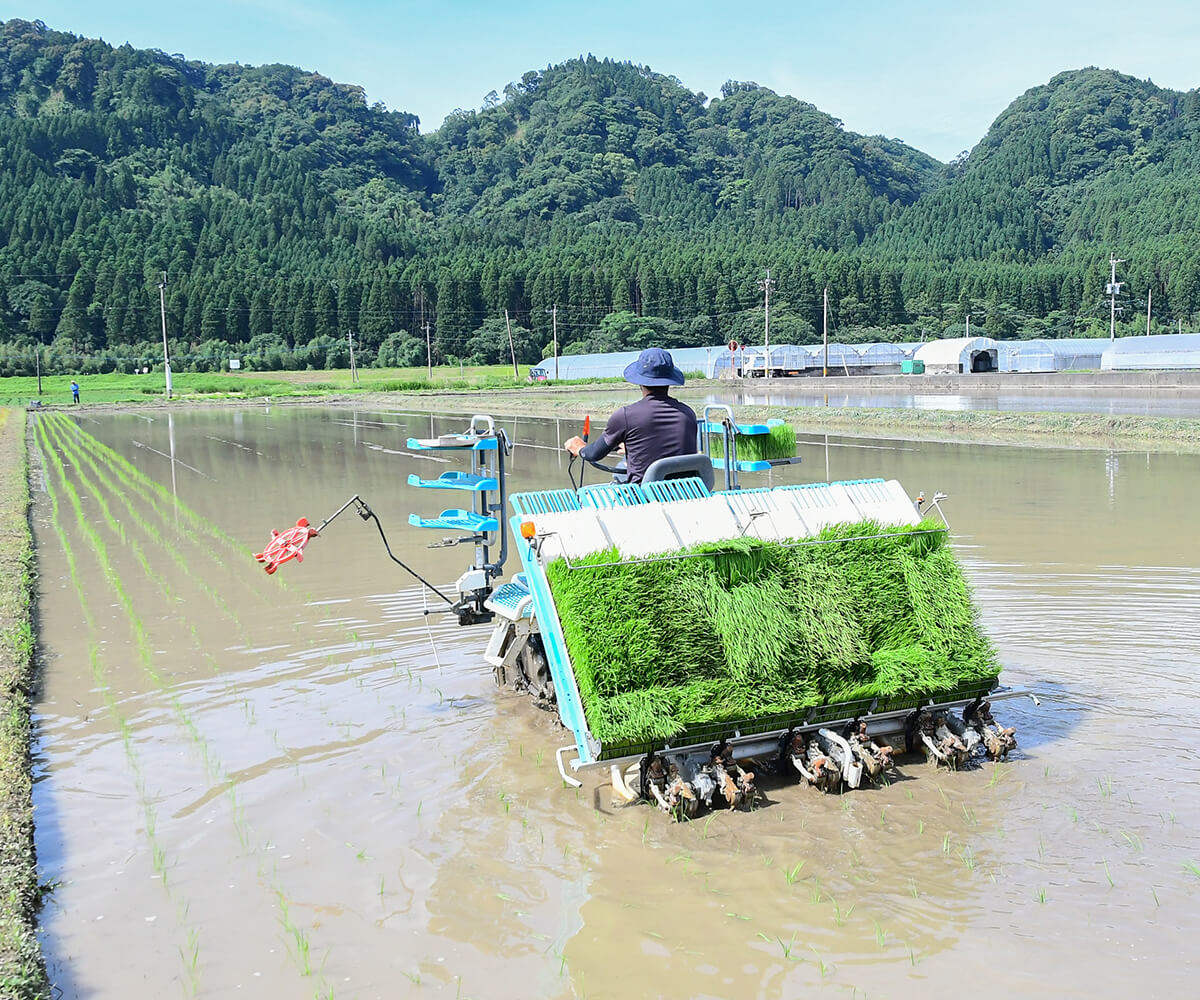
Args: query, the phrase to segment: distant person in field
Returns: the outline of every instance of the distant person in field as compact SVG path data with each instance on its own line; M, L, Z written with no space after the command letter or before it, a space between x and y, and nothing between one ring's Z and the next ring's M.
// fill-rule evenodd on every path
M650 465L657 459L694 454L697 450L697 416L690 407L669 395L669 386L683 386L685 378L681 370L675 366L669 352L659 348L647 348L623 372L625 380L642 388L642 399L616 410L607 422L603 436L587 444L577 435L564 442L564 448L571 454L593 462L601 460L620 445L624 444L628 482L640 483Z
M71 381L70 388L72 395L73 404L78 404L80 401L80 389L78 383L75 381Z

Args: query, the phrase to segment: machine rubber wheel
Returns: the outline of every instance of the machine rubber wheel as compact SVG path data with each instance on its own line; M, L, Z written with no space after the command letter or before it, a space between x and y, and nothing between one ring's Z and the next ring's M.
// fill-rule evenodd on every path
M521 664L528 680L530 693L539 707L548 710L556 708L556 694L550 668L540 636L532 635L521 655Z

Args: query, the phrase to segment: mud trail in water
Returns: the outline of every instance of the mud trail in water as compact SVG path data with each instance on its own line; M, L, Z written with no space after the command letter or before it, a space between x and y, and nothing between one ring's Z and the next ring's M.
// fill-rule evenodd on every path
M457 577L470 557L466 548L426 549L438 535L407 527L407 515L456 505L444 495L403 485L411 471L429 479L461 465L407 452L405 439L462 428L462 416L275 408L195 413L37 416L34 470L45 686L38 709L37 836L43 878L59 882L42 916L51 973L66 997L259 995L277 997L781 996L824 984L846 995L907 997L934 984L1026 995L1109 997L1182 991L1194 972L1191 943L1200 929L1200 805L1195 664L1200 658L1200 544L1190 520L1200 461L1193 457L854 440L806 441L786 481L896 477L912 492L945 489L956 544L1005 667L1005 681L1037 688L1044 703L999 702L998 717L1017 726L1021 749L1011 762L947 776L906 761L901 782L839 798L774 783L759 810L673 826L649 807L615 808L598 777L577 792L562 786L551 755L566 740L551 718L496 688L481 656L487 627L458 629L386 555L373 526L346 514L271 578L251 558L270 536L303 515L316 523L357 492L379 513L394 552L440 586ZM513 490L566 486L566 469L555 446L577 428L511 419Z

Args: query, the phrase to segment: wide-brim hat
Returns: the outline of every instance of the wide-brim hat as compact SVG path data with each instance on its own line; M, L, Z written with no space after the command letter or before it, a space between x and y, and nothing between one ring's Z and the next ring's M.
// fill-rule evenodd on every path
M675 366L669 352L659 348L649 348L642 351L638 358L624 369L623 376L627 382L638 385L651 387L660 386L682 386L686 380L683 372Z

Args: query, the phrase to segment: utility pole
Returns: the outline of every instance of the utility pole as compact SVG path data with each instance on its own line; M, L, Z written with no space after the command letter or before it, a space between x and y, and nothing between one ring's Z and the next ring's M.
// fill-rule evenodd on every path
M427 377L428 381L432 381L431 347L430 330L430 325L427 320L424 327L426 337L427 351Z
M167 271L162 271L160 281L157 286L160 292L160 306L162 326L166 394L168 401L172 396L172 377L168 351L167 332L165 312L165 289L167 285Z
M1151 314L1152 292L1152 287L1148 289L1147 304L1147 315L1146 336L1151 336Z
M1124 283L1116 281L1116 268L1119 263L1124 263L1124 260L1118 259L1114 255L1110 254L1111 277L1106 291L1110 298L1110 342L1115 340L1115 315L1117 310L1116 301L1117 297L1120 293L1120 286Z
M510 345L510 353L514 370L514 378L519 378L519 372L515 356L515 347L514 347L508 310L505 307L504 312L507 332Z
M559 369L557 331L557 325L556 321L557 313L557 304L554 304L548 311L552 316L553 342L553 352L555 360L555 372L554 376L556 381L559 379Z
M967 313L965 319L966 326L965 331L966 338L970 339L970 315L971 314Z
M41 345L40 340L40 333L39 335L39 343L35 348L35 361L38 384L38 395L41 396L42 392L42 377L40 367L40 349Z
M353 330L349 330L348 336L350 363L350 371L352 383L358 383L359 380L356 368L354 356L353 334Z
M829 355L828 326L828 286L826 285L824 289L823 304L823 339L824 351L823 378L828 376Z
M769 335L769 301L771 288L775 282L770 277L770 273L768 268L765 278L759 281L759 285L764 293L764 336L765 358L765 377L770 380L771 376L770 342Z

